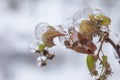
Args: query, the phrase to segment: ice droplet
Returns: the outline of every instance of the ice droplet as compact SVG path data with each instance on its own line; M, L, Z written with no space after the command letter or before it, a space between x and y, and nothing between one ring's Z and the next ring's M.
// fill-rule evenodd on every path
M77 27L79 27L80 22L84 19L88 19L89 18L89 14L92 14L93 13L93 9L89 7L87 7L82 10L76 12L73 16L73 25Z
M46 56L41 56L41 58L44 62L45 61L47 60Z
M63 22L61 26L66 29L67 29L74 26L73 23L73 19L69 18L67 19Z
M40 43L40 41L35 39L32 43L30 47L31 48L31 52L36 52L34 51L38 50L38 47Z
M62 26L60 25L55 25L54 28L59 32L63 34L66 34L66 32Z
M40 56L38 57L37 58L37 64L39 67L47 65L46 64L46 60L48 59L44 56Z
M99 9L94 9L93 11L94 15L104 14L103 13L100 9Z
M48 26L50 26L46 23L41 23L37 24L37 26L35 28L35 36L37 40L41 40L42 34L46 32L48 30Z
M37 64L40 68L42 62L41 61L41 56L40 56L38 57L37 58Z
M83 18L89 18L89 14L92 14L93 13L93 9L89 7L87 7L82 10L78 11L74 14L73 19L74 21L78 21L82 19Z

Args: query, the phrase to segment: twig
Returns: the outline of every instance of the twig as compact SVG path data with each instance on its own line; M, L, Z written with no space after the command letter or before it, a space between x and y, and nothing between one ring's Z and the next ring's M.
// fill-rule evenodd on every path
M99 57L99 54L102 48L103 42L105 41L101 41L100 48L99 46L98 52L96 56Z
M107 43L108 42L112 45L119 57L120 59L120 51L116 44L108 37L107 39Z

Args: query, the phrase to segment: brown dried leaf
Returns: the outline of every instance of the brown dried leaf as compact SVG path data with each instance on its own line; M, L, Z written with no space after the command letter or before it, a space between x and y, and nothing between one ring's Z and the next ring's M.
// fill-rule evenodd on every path
M79 41L85 48L91 52L94 52L96 48L95 44L93 43L91 39L85 36L81 33L78 34L79 40Z
M72 36L71 36L73 39L73 41L75 37L77 41L77 43L81 44L79 45L74 45L76 46L71 45L71 47L67 47L77 52L87 54L93 54L96 49L96 46L95 45L90 38L88 38L81 33L77 32L77 38L74 34L74 32Z
M96 47L94 43L90 40L91 41L87 41L85 45L88 49L90 52L94 52L96 49Z
M74 46L76 47L70 48L73 50L80 53L87 54L88 51L83 47L78 46Z
M84 54L94 54L95 49L92 48L94 47L90 47L93 45L88 46L82 45L81 46L77 45L75 46L70 46L66 47L69 48L77 52Z
M51 47L55 45L53 41L53 39L56 37L63 36L65 35L61 33L54 28L50 26L48 30L46 30L48 31L44 33L42 37L42 40L47 47Z

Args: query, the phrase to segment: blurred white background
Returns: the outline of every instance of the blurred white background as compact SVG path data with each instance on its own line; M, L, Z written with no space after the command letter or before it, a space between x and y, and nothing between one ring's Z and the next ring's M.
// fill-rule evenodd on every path
M54 52L56 53L56 58L51 61L49 61L47 66L42 68L39 68L36 64L36 59L38 55L30 52L30 46L31 42L35 39L34 30L35 27L37 23L42 22L46 22L52 25L56 25L60 24L67 18L68 18L72 17L75 12L82 9L87 6L89 6L93 8L93 9L98 8L100 9L107 15L111 18L112 22L110 26L110 29L117 34L120 35L119 31L120 31L120 1L118 0L0 0L0 80L93 80L90 75L87 69L86 64L86 55L77 54L76 52L68 50L65 50L65 48L60 46L54 48ZM107 47L105 47L106 54L109 56L109 61L113 70L113 75L107 80L120 80L119 78L120 74L120 66L114 56L114 51L112 47L108 44L107 43Z

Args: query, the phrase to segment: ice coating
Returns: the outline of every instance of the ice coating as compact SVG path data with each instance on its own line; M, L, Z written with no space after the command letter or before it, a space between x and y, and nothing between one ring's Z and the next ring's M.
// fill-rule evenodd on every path
M82 10L76 12L73 16L73 20L76 22L80 22L81 20L81 19L85 18L89 18L89 14L92 14L93 13L93 9L89 7L87 7Z
M46 23L38 23L36 27L35 26L35 30L34 33L35 31L35 36L37 40L41 40L42 36L42 34L46 32L47 31L49 27L47 26L50 26Z
M38 45L39 47L40 41L36 39L32 42L32 43L30 47L31 48L31 52L36 52L34 51L38 50Z

